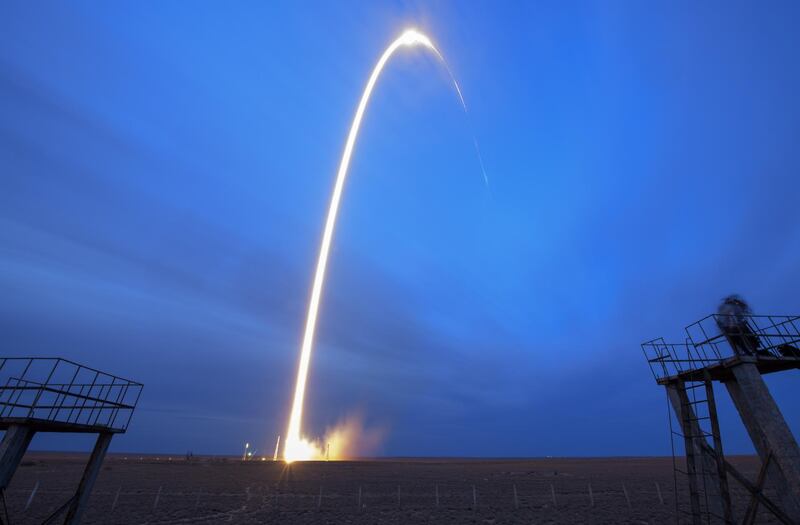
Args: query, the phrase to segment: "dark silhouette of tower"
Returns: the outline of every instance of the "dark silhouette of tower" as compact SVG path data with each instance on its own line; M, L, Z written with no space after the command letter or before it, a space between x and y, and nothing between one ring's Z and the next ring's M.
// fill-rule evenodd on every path
M761 506L783 523L800 523L800 448L763 379L762 375L800 368L800 316L754 315L749 306L741 297L733 295L722 300L717 312L686 327L685 343L668 343L662 338L642 343L642 349L657 383L664 386L678 426L675 431L670 418L671 437L680 437L685 453L685 470L676 462L675 476L685 475L689 488L688 510L682 507L676 495L676 517L685 512L691 517L692 523L735 523L729 485L731 477L750 493L742 523L754 523ZM714 381L723 384L730 396L761 460L761 468L757 480L750 480L725 459L713 388ZM774 500L763 493L768 485L775 492Z
M5 503L5 492L33 437L38 432L94 433L98 437L75 494L50 514L45 523L51 522L66 512L64 523L71 525L79 523L113 435L126 432L144 385L60 358L0 358L0 430L6 430L0 446L0 498Z

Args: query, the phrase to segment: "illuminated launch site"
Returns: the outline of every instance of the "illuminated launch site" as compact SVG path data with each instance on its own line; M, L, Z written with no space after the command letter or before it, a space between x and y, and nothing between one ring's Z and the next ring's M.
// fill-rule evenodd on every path
M306 387L313 346L320 301L324 284L328 259L339 207L350 162L362 120L374 88L386 64L399 48L421 46L435 54L447 70L464 111L466 107L460 88L441 54L427 36L413 29L408 29L387 47L373 69L358 104L347 138L340 162L323 232L309 303L298 368L292 407L284 444L283 456L286 462L317 459L336 459L341 446L336 440L348 439L348 431L335 431L331 437L322 442L304 436L302 432L302 422ZM489 184L475 141L475 146L485 183Z

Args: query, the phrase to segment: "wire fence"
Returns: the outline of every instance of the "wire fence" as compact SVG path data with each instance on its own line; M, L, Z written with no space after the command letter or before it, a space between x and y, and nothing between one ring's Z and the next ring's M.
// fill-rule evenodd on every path
M302 482L283 487L256 485L246 487L244 491L218 492L168 489L162 486L145 490L127 489L121 485L115 490L95 490L91 497L89 515L101 513L110 522L113 518L124 519L135 514L146 521L154 521L185 518L210 519L216 516L260 512L296 513L336 511L354 514L414 509L421 510L498 511L567 511L579 509L612 508L622 513L644 508L657 509L656 515L672 512L674 496L669 488L656 481L631 485L620 483L615 486L589 481L566 487L557 482L545 483L524 481L517 483L463 483L445 482L430 484L396 484L385 482L351 484ZM49 489L37 481L34 487L16 488L6 493L9 505L21 518L38 516L59 501L69 498L73 493L63 489Z

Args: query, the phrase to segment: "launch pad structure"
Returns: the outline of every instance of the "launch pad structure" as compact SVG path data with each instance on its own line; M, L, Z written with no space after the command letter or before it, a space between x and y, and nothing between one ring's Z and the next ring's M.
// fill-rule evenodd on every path
M767 316L741 315L733 316L713 314L687 326L685 343L674 344L658 338L641 345L656 382L665 388L668 401L674 413L677 430L670 416L670 437L673 447L676 493L676 522L754 524L760 507L771 514L781 523L800 524L800 448L762 376L783 371L800 369L800 316ZM714 381L724 385L737 410L761 461L761 467L756 480L750 480L725 459L714 391ZM730 485L733 481L740 484L749 496L744 514L737 521L731 499ZM678 478L685 475L688 486L689 499L688 510L679 503ZM675 458L675 440L684 447L685 464Z
M98 434L95 445L74 495L51 513L44 523L53 523L66 510L64 524L78 524L85 509L95 481L113 436L126 432L142 391L142 384L119 377L60 358L0 358L0 429L5 431L0 447L0 500L1 506L0 524L10 523L6 505L5 492L32 439L37 432L82 433Z

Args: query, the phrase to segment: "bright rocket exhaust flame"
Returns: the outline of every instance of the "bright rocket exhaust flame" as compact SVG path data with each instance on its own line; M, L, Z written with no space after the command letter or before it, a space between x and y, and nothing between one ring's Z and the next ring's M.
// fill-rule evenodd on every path
M326 448L330 443L319 443L302 436L301 431L305 391L313 344L320 300L325 277L329 253L343 188L355 143L364 113L375 85L384 67L393 54L401 47L422 46L430 50L442 61L453 83L462 106L466 112L466 106L460 88L441 54L428 37L414 29L408 29L386 48L371 73L356 110L341 159L329 207L318 258L309 304L292 408L284 446L284 458L286 462L326 458ZM476 149L485 183L488 187L488 180L475 142ZM347 440L348 433L343 431L339 437ZM330 458L337 459L336 446Z
M386 429L382 427L365 428L362 417L358 412L346 417L333 427L326 429L324 437L319 440L301 439L295 451L298 455L292 459L284 458L287 462L298 460L338 460L370 456L377 451L385 435Z

